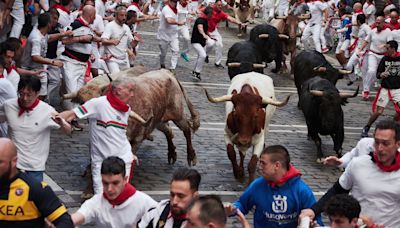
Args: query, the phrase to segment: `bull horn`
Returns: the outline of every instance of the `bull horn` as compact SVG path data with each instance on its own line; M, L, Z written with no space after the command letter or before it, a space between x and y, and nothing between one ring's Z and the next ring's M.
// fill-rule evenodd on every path
M237 62L230 62L232 63L227 63L227 66L230 67L240 67L241 63Z
M255 63L254 65L253 63L253 68L264 68L267 66L265 64L261 64Z
M352 94L344 92L339 92L340 97L343 98L351 98L356 97L359 91L359 87L358 85L357 89L354 94Z
M351 74L352 72L353 71L340 69L338 70L339 74L345 75L346 74Z
M327 68L325 67L317 66L319 67L314 67L313 70L315 72L326 72L327 70Z
M280 34L278 35L280 39L289 39L289 36L288 36L284 34Z
M66 94L63 95L63 99L72 99L77 97L78 93L76 90L75 92L73 92Z
M287 16L276 16L275 19L287 19Z
M269 38L269 34L261 34L257 37L260 39L265 39Z
M217 98L212 97L209 95L207 90L205 89L204 89L208 100L213 103L217 103L222 102L231 101L232 95L226 95L219 97L215 97Z
M323 96L324 92L323 94L323 91L317 90L310 90L309 93L310 91L311 95L320 97Z
M291 95L287 96L285 100L281 102L276 100L270 99L272 98L264 97L262 99L262 103L264 104L268 104L273 105L278 107L282 107L286 105L288 103L290 96Z
M143 119L140 115L135 112L131 110L129 114L129 118L130 117L136 120L140 123L145 126L148 126L149 123L152 118L152 117L147 120L147 121Z

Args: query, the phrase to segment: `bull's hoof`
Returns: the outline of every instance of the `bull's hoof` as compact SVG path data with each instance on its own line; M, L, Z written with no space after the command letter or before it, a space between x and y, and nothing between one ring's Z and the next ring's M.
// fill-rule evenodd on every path
M168 162L171 166L171 164L175 164L176 160L177 160L177 156L176 152L172 152L174 153L168 153Z
M236 179L241 180L243 181L244 177L244 169L237 169L235 170L234 168L234 175Z
M188 155L187 162L188 160L188 165L191 166L195 166L197 163L197 155L195 154L194 156L190 157Z
M324 162L324 158L317 158L316 162L320 164L322 164Z

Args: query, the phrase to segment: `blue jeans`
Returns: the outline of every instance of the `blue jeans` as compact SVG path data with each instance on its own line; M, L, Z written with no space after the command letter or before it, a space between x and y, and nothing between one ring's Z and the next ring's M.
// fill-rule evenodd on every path
M40 182L44 181L43 180L44 171L25 171L26 174L31 177Z

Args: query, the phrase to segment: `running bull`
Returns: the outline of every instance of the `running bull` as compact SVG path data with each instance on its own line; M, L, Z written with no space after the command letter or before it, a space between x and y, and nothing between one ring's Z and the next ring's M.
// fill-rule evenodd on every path
M308 131L308 138L313 140L315 142L317 149L317 162L322 162L323 153L321 147L321 139L318 135L330 135L334 143L334 150L339 158L342 154L342 146L344 138L344 126L343 111L341 105L347 104L347 98L351 98L357 96L358 88L354 94L339 92L333 83L326 79L317 76L307 80L302 85L299 103L305 117Z
M289 96L282 102L276 100L275 97L273 81L268 75L253 72L236 75L232 80L227 95L219 97L212 97L205 91L209 101L213 103L226 102L226 115L225 140L228 156L232 164L235 178L244 178L244 166L243 164L246 152L251 147L253 147L253 154L248 165L249 179L250 184L255 176L256 166L260 155L263 149L265 140L267 136L269 128L269 124L277 106L281 107L288 104ZM238 164L236 158L236 153L233 146L236 145L240 153L240 163Z
M249 41L236 42L229 50L227 58L228 74L231 80L235 76L239 74L250 72L254 71L259 73L263 73L264 68L266 64L262 64L263 60L255 44Z
M127 131L127 136L132 146L132 152L136 154L138 147L143 140L147 139L152 140L151 132L156 128L165 134L168 144L168 162L174 164L177 158L175 147L172 140L173 136L172 130L167 121L173 121L183 132L186 139L187 147L187 160L189 165L195 165L197 160L195 152L192 145L191 136L191 130L195 131L200 127L199 114L194 108L183 88L173 74L166 70L162 70L150 71L143 74L137 75L133 69L128 69L117 74L131 77L137 86L135 87L133 99L129 104L133 112L129 121ZM100 79L96 78L79 90L77 94L67 94L63 98L72 98L78 101L83 102L106 93L107 87L110 81L106 76L98 76L103 78L100 80L108 80L108 84L103 82L99 83ZM185 118L184 108L185 102L191 115L191 120ZM143 120L142 116L148 120Z
M294 70L294 79L297 91L300 98L302 84L309 79L316 76L320 76L326 79L335 85L338 80L343 78L343 75L351 73L351 71L336 69L325 59L324 55L316 51L303 51L297 55L295 59Z
M279 34L276 28L270 25L266 24L262 24L254 27L250 32L250 41L254 43L262 58L263 62L269 63L275 60L276 68L271 71L276 74L282 66L283 54L282 43L281 45L280 39L287 39L287 35Z

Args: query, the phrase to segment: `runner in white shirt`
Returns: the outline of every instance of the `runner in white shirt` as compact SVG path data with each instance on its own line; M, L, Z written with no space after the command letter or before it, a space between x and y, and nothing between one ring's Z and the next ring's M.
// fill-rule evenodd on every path
M95 222L97 228L131 228L133 224L136 224L145 213L150 209L156 206L157 202L153 200L149 195L137 190L130 184L125 172L125 165L123 160L117 157L108 157L102 162L101 171L101 177L104 189L104 192L95 195L90 199L84 202L77 212L71 216L73 222L75 226Z
M366 16L368 25L373 25L371 24L375 23L375 18L376 8L374 3L373 0L366 0L363 6L363 11Z
M4 70L5 63L4 59L1 55L0 58L0 107L3 106L4 102L9 99L16 98L17 96L16 90L9 80L5 79L3 73L5 69ZM5 119L1 120L0 118L0 137L8 137L8 126L6 122L2 122L6 120ZM0 116L4 116L4 113L0 113Z
M328 12L327 7L323 2L319 1L310 1L306 4L308 5L311 16L304 30L302 35L301 40L305 44L311 35L314 42L315 50L319 52L321 52L321 43L320 39L321 29L322 23L326 23L328 20Z
M61 126L63 131L68 134L71 130L70 125L59 117L54 117L57 113L54 108L38 99L41 86L40 80L35 77L21 77L18 87L18 98L7 100L0 108L4 113L8 125L9 137L16 143L18 154L17 168L25 171L39 181L42 181L46 162L48 157L50 144L50 137L51 129L57 129Z
M368 65L368 61L367 58L363 58L366 56L359 56L357 52L357 50L361 47L363 42L371 30L371 28L365 23L366 19L365 15L363 14L358 14L357 17L357 25L358 30L357 32L357 36L354 36L355 40L350 48L350 49L354 49L354 50L348 62L347 61L346 69L349 70L354 71L353 73L349 74L349 77L350 81L348 85L351 85L358 77L362 75L366 75ZM361 52L365 52L365 50L361 50Z
M160 23L157 34L157 38L159 41L159 45L161 53L160 54L160 64L161 68L165 68L165 60L167 53L168 47L170 47L172 52L171 56L171 60L170 71L174 72L178 61L179 49L178 30L178 26L184 25L185 23L178 20L177 1L179 0L170 0L167 5L163 6L162 13L160 19Z
M61 36L53 35L50 40L48 34L47 34L50 30L52 25L51 20L51 15L48 11L47 13L40 14L38 18L38 26L33 29L30 34L27 41L22 58L22 68L30 70L44 70L46 65L50 65L58 67L63 67L63 62L59 60L46 58L47 49L48 41L52 41L56 40ZM41 86L40 95L42 99L47 96L47 83L48 85L47 77L47 73L43 72L40 76Z
M178 16L178 21L184 23L184 25L178 27L179 32L179 36L182 40L183 44L182 45L183 50L181 50L180 56L187 62L189 61L189 57L186 55L188 54L191 41L190 39L189 28L190 25L189 20L189 16L193 13L189 11L189 7L188 0L180 0L177 4Z
M64 28L70 25L73 21L72 17L71 16L71 9L73 4L72 0L63 0L59 3L61 4L57 4L53 5L53 8L55 8L58 10L59 14L59 18L58 23L62 26L60 27Z
M91 99L84 104L72 110L66 111L60 114L63 117L68 121L78 118L87 118L89 121L90 131L90 145L93 187L96 194L103 192L100 171L101 164L104 159L110 156L117 156L124 160L126 167L126 175L129 176L131 167L134 157L131 150L131 146L126 135L126 129L128 125L128 120L131 109L127 104L133 95L132 91L134 86L129 78L124 77L120 77L112 82L112 86L107 95Z
M389 28L385 28L384 16L377 16L375 23L377 28L372 29L363 42L360 48L357 49L358 56L362 56L362 50L369 44L369 48L368 52L366 56L368 63L368 69L366 74L363 80L363 96L364 101L369 99L369 92L372 85L376 80L376 74L378 65L380 61L383 57L385 50L384 45L389 41L393 39L391 30Z
M101 37L105 49L104 51L105 57L106 55L105 61L107 64L108 70L112 73L116 73L120 71L124 70L130 67L127 52L128 49L132 49L131 44L133 40L133 36L129 28L125 23L126 19L127 10L125 6L118 6L116 9L114 21L107 24Z
M275 4L275 7L277 11L277 15L280 16L288 16L289 6L289 0L277 0Z

